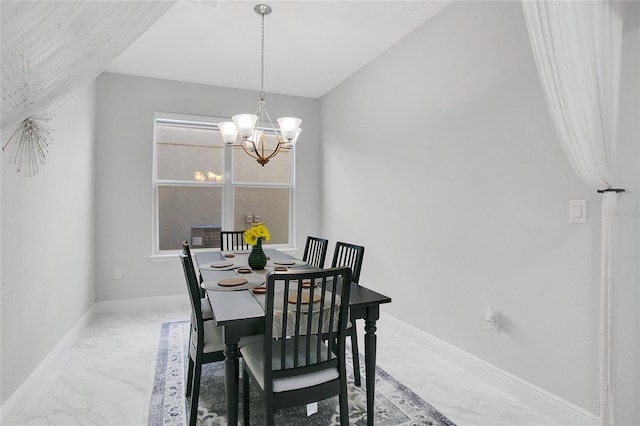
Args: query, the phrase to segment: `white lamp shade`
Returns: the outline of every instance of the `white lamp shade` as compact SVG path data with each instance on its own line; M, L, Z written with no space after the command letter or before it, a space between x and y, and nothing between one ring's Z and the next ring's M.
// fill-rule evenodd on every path
M227 144L231 144L235 143L238 135L238 130L236 126L233 122L218 122L218 128L222 136L225 143Z
M294 138L289 142L290 147L291 146L295 145L300 134L302 130L301 128L298 128L296 132L296 134Z
M239 114L233 116L232 119L236 126L238 130L239 135L243 138L247 138L251 136L255 127L256 123L258 119L258 116L253 114Z
M279 124L282 137L286 140L290 142L297 138L298 132L300 130L301 119L294 117L282 117L277 119L278 124Z

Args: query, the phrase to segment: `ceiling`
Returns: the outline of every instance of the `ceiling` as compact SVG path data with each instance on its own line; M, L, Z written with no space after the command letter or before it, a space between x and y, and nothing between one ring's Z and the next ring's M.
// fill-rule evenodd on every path
M451 0L379 1L298 0L294 1L268 1L274 12L265 17L265 92L315 98L319 98L445 7ZM252 10L259 1L233 0L184 0L178 2L109 67L106 71L149 77L260 91L260 65L261 17Z

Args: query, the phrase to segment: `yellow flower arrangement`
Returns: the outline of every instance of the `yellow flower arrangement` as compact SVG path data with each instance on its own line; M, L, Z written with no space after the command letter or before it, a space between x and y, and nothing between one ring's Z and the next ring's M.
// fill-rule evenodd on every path
M244 231L244 242L252 246L253 246L257 243L259 238L265 241L270 241L270 234L266 226L262 223L258 223L250 228Z

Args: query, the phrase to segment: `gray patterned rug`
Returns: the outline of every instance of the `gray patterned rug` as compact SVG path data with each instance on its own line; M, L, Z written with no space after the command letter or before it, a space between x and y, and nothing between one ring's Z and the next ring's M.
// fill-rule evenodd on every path
M187 425L188 407L184 395L188 357L186 350L188 342L189 322L184 322L163 323L156 367L154 386L150 405L149 426L170 426ZM376 373L375 424L382 426L419 425L455 426L452 422L433 407L378 367ZM224 362L203 365L201 389L198 407L198 425L226 425L226 408L224 394ZM306 415L306 406L276 411L275 425L339 425L338 397L318 402L318 412L310 416ZM350 425L366 425L366 393L365 383L360 387L353 386L353 370L348 353L347 361ZM263 425L263 402L259 394L255 389L251 389L251 413L250 424L255 425ZM239 419L242 419L242 404L239 404ZM365 364L361 354L361 365Z

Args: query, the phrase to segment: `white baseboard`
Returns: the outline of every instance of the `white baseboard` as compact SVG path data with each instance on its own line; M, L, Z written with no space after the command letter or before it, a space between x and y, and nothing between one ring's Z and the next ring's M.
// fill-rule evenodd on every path
M96 308L98 313L113 312L118 312L131 311L143 309L188 306L189 302L188 297L185 292L185 294L151 297L143 298L106 301L100 301L95 303Z
M488 383L520 400L524 403L556 420L564 425L597 426L601 425L600 417L539 387L528 382L477 357L431 335L390 315L382 313L381 316L384 321L396 322L399 326L411 329L417 334L425 338L420 342L435 353L440 355L469 372L479 377Z
M14 409L19 408L23 397L29 393L32 389L36 388L47 372L55 368L57 364L64 354L69 351L85 328L95 316L97 312L95 303L85 313L80 319L66 334L36 368L29 376L7 400L0 409L0 424L4 424L6 419Z

